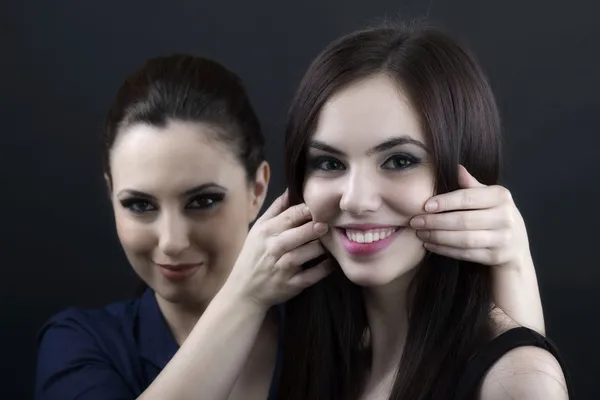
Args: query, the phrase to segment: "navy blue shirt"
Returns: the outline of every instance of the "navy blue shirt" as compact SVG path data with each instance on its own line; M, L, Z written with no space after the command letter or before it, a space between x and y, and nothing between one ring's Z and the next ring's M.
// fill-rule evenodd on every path
M139 396L153 381L179 349L179 347L165 321L152 291L148 289L141 298L112 304L100 309L88 309L70 308L52 317L42 328L38 340L38 362L36 374L36 400L131 400ZM274 398L275 385L272 384L269 399ZM279 355L274 373L278 373Z

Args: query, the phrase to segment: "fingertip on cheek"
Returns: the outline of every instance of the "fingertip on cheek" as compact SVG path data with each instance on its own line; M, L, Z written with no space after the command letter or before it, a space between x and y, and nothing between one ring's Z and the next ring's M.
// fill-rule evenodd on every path
M305 203L310 210L313 221L317 222L321 222L328 223L328 216L323 207L319 202L309 198L305 198Z
M410 222L410 226L414 228L420 228L424 226L425 224L425 219L422 217L416 216L418 217L414 217Z
M424 208L426 212L433 212L439 209L439 205L438 201L434 200L430 200L425 203Z
M420 230L416 231L417 236L422 240L428 240L430 237L430 232L426 230Z

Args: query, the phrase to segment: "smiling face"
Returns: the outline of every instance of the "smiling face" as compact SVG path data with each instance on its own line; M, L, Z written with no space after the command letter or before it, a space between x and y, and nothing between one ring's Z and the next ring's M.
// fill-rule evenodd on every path
M245 170L232 151L216 139L209 126L171 121L163 128L142 124L136 124L123 130L119 135L111 151L112 199L118 235L126 255L137 274L161 297L172 302L204 303L212 298L226 280L246 238L248 227L259 211L266 191L269 176L264 163L259 169L256 182L248 182Z
M307 171L303 191L304 200L317 220L326 222L334 228L321 241L337 260L346 276L360 286L378 286L388 284L415 268L426 254L422 243L408 225L411 218L423 212L424 203L434 194L434 168L418 118L396 83L386 76L379 75L346 87L332 97L321 110L316 130L308 145Z

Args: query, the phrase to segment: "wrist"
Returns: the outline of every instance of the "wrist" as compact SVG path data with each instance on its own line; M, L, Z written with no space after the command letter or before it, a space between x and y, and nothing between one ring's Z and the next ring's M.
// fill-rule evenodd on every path
M245 293L245 291L233 284L227 281L223 286L216 296L231 305L236 312L243 312L258 315L265 316L269 309L269 307L257 301Z
M533 260L530 253L526 251L526 253L518 255L511 260L505 263L495 266L503 270L516 272L521 273L530 271L534 269L534 265Z

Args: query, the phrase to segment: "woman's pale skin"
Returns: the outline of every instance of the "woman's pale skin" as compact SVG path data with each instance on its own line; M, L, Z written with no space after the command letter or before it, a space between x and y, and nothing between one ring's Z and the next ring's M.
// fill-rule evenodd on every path
M246 172L231 150L216 139L214 128L204 124L171 121L163 128L140 124L123 128L111 151L111 175L108 179L118 235L126 255L135 270L154 291L158 304L175 339L181 348L139 399L196 399L199 393L209 399L266 399L271 382L277 349L277 324L268 312L269 308L285 301L327 276L330 271L327 262L305 271L300 266L325 252L319 239L330 230L327 224L315 221L305 204L289 207L286 194L277 199L254 224L249 233L247 227L257 216L263 204L270 177L269 165L263 162L249 182ZM519 324L530 326L543 333L544 325L533 264L528 260L494 269L494 280L498 304ZM431 242L444 242L435 229L435 214L425 214L426 226L431 228ZM442 207L452 207L452 195L436 196ZM399 276L405 272L393 269L388 275L364 275L365 279ZM324 199L312 203L317 215L331 202ZM534 293L531 300L513 297L513 293ZM176 280L167 269L181 268ZM383 307L380 322L386 317ZM384 343L375 339L379 349ZM423 244L414 238L414 246Z
M497 269L501 288L514 287L515 273L523 281L536 281L524 223L507 190L501 186L487 187L479 182L462 167L458 168L461 190L434 197L434 171L430 154L416 113L393 81L382 75L353 84L333 96L321 111L316 130L310 141L308 163L311 168L306 177L303 195L316 220L326 222L331 228L320 240L338 262L346 276L364 289L373 355L372 366L362 398L372 400L389 398L407 334L406 298L407 288L416 268L428 250L455 258L477 262ZM567 399L565 379L557 361L549 352L535 347L520 347L506 354L488 371L478 395L482 400L503 399ZM497 334L519 325L506 315L515 311L519 301L533 301L540 316L541 306L537 293L526 299L531 291L518 291L520 298L501 304L503 310L497 307L492 316ZM386 248L370 255L352 252L349 243L376 239L393 231L393 239ZM438 204L433 212L423 212L432 204ZM533 318L534 324L543 325L543 319Z
M268 306L286 300L323 277L329 272L324 265L303 273L294 267L322 254L323 248L315 241L323 232L324 224L315 225L299 206L284 210L278 202L256 223L252 233L248 236L248 226L257 216L265 197L269 180L269 165L263 162L250 184L246 178L246 172L230 150L216 140L210 126L172 121L164 128L136 124L123 131L118 137L111 152L111 177L109 181L118 235L128 259L136 272L155 291L158 304L175 339L182 347L139 399L197 399L199 393L209 399L266 399L273 374L277 348L277 324L272 318L266 318ZM185 268L188 278L172 280L166 268ZM281 257L285 265L273 273L273 267ZM235 263L237 273L227 280ZM265 270L254 271L257 264ZM271 253L277 253L279 257L271 259ZM236 260L241 251L242 256L236 265ZM282 233L271 240L270 235ZM267 253L268 259L260 260Z

